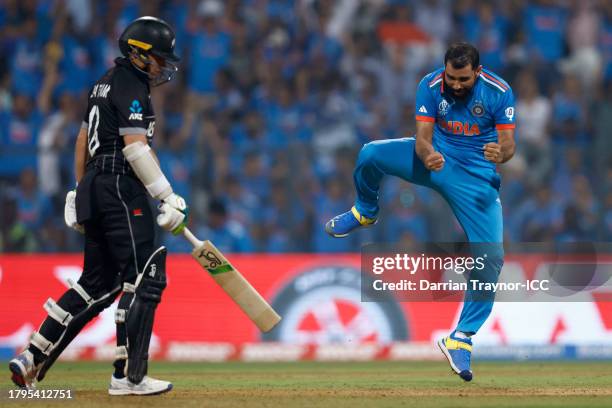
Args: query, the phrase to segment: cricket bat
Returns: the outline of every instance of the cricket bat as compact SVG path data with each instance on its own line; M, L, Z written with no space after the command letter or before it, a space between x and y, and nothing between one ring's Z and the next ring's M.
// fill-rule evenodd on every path
M201 241L194 236L188 228L184 228L183 233L186 238L193 246L192 256L211 276L216 282L234 301L262 332L268 332L280 322L281 318L275 311L266 301L251 285L231 264L219 250L209 240Z

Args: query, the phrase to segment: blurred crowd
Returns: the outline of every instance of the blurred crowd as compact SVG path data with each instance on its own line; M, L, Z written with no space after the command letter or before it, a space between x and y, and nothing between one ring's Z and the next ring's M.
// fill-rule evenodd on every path
M464 240L463 234L446 203L432 191L389 178L382 187L380 224L345 239L330 239L323 230L325 221L353 205L352 168L361 145L376 139L407 137L414 134L414 99L417 82L425 74L441 66L446 45L455 40L467 40L480 48L482 64L507 79L516 97L518 154L500 169L506 240L511 241L611 241L612 235L612 1L564 0L515 1L425 0L0 0L0 252L51 252L80 251L83 238L63 225L64 194L74 187L73 150L89 88L119 56L116 39L130 21L142 15L160 16L175 27L178 53L182 56L179 75L170 83L153 90L156 119L154 146L173 188L192 205L191 228L224 250L235 252L356 252L363 243ZM159 240L175 252L191 249L182 238L164 235Z

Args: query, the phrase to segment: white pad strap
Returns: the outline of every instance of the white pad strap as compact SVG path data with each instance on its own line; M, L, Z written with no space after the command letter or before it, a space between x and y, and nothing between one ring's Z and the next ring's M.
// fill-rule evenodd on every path
M128 358L128 352L126 346L119 346L115 348L115 358L121 360L127 360Z
M123 292L128 293L135 293L136 286L133 284L126 282L124 282L123 287Z
M167 198L173 191L167 179L161 170L157 162L152 154L149 146L141 142L135 142L125 146L122 150L124 156L129 163L139 179L143 183L150 195L154 198L161 200Z
M90 305L95 302L93 298L89 295L87 293L82 287L81 285L69 278L67 281L71 289L75 290L85 301L88 305Z
M38 349L44 354L48 356L53 348L54 344L48 340L37 331L32 333L30 340L30 343Z
M43 307L47 312L50 317L51 317L59 323L65 326L69 324L73 317L70 313L61 308L51 297L46 302Z
M120 309L118 308L115 313L115 323L123 323L125 322L126 314L126 310L124 309Z

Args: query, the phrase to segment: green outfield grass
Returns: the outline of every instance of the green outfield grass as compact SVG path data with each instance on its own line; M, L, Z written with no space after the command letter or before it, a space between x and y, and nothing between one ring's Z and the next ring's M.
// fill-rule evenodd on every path
M313 362L285 363L172 363L152 362L150 372L153 376L173 381L175 389L161 396L143 397L109 397L106 390L111 371L110 363L58 363L39 388L69 388L74 390L75 397L72 401L52 402L24 402L8 401L9 377L7 368L0 382L0 407L78 406L82 408L133 406L152 408L157 407L334 407L470 407L612 407L612 363L569 363L547 362L499 363L477 363L474 368L475 378L472 383L464 383L442 362L319 363Z

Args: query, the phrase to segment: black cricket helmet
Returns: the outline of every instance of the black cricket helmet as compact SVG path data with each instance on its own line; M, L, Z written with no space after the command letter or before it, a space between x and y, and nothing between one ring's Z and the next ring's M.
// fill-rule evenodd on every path
M133 21L128 25L119 38L119 47L122 55L130 59L134 57L144 63L145 67L151 63L151 55L163 60L163 65L161 65L161 73L153 78L145 69L136 66L132 61L133 66L140 71L148 75L152 86L157 86L171 80L178 69L176 65L180 60L178 56L174 54L175 46L175 35L171 27L164 21L158 18L149 16L144 16Z

